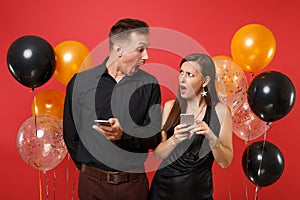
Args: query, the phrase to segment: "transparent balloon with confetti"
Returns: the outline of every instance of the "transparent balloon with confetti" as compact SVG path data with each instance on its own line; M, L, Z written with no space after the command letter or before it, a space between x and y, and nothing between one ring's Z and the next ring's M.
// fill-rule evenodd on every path
M16 141L17 148L20 155L25 162L32 167L36 169L40 170L44 172L48 171L54 168L60 164L63 160L67 154L67 150L65 144L63 140L62 129L62 121L56 117L51 115L45 114L30 117L23 123L19 129Z
M271 126L256 116L252 111L246 99L243 104L233 113L232 119L233 131L235 135L236 135L241 139L247 142L248 141L253 140L263 135L269 128Z
M214 57L213 60L215 64L216 70L216 87L220 101L228 106L231 110L232 114L236 112L237 108L239 108L247 98L248 81L244 72L242 68L241 68L235 63L231 60L226 58Z

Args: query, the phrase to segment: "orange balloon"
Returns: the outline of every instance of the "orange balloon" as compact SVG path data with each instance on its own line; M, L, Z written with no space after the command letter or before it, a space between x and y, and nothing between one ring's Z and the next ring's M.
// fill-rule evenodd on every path
M50 89L42 91L35 96L35 100L32 103L32 115L36 115L47 114L52 115L60 119L64 118L63 117L63 111L64 103L65 93L59 90L53 89Z
M77 41L70 40L68 41L64 41L57 45L54 49L56 56L56 69L54 75L57 80L64 85L67 85L68 83L75 73L91 68L92 64L92 60L91 58L89 49L83 44Z
M233 61L233 59L231 57L223 55L216 55L218 56L214 56L213 55L212 60L216 61L215 60L225 59L226 60Z
M251 72L255 72L260 70L267 66L271 61L275 55L276 47L276 43L275 38L273 34L269 29L262 25L256 24L250 24L245 26L244 26L237 31L234 35L231 42L231 52L234 62L238 64L242 68L246 71Z

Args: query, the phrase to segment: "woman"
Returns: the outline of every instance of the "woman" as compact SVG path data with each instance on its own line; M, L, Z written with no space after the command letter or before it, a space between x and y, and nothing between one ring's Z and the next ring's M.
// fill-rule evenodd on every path
M177 99L168 101L165 104L163 113L162 140L154 151L155 157L163 160L153 179L151 187L149 200L186 199L190 200L195 199L199 200L213 199L212 167L214 160L222 167L225 168L229 166L232 160L233 155L232 138L232 124L231 113L229 109L226 105L219 102L215 86L215 67L213 61L208 55L202 54L191 54L184 58L180 64L179 87ZM180 113L187 113L194 114L195 123L189 126L186 124L180 124Z

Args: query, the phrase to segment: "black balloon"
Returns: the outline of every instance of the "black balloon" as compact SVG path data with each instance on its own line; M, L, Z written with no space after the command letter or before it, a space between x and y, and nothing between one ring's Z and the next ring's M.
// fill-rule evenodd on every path
M271 122L280 119L288 114L292 108L294 104L296 95L295 92L295 88L292 82L288 77L283 74L279 72L274 71L265 72L260 74L254 78L250 85L248 89L248 100L251 110L261 119L266 122Z
M247 147L243 153L242 158L242 164L243 170L248 179L253 183L261 187L265 187L270 185L274 183L279 179L283 172L284 168L284 158L280 150L273 144L269 142L265 141L259 141L254 143L253 143Z
M55 70L56 61L54 49L52 47L46 40L37 36L28 35L19 38L12 43L8 50L7 57L7 64L10 72L17 81L23 85L30 88L35 88L40 86L47 82L52 76Z

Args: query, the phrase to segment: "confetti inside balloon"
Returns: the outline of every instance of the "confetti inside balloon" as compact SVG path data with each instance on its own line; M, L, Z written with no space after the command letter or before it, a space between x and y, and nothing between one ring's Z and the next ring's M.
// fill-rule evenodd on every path
M63 140L62 131L62 124L61 120L56 117L51 115L44 114L42 115L37 115L35 120L35 116L28 118L21 126L18 132L16 143L18 151L23 160L29 165L34 168L45 172L54 168L59 164L60 164L67 154L67 150Z
M252 111L246 99L245 102L234 112L232 117L233 131L235 135L244 140L247 141L253 140L259 137L264 134L264 132L268 130L270 126L267 125L267 123L257 117Z
M232 114L235 112L238 107L242 105L245 99L247 99L247 92L248 82L245 74L243 70L235 63L231 60L224 58L219 59L219 58L215 60L214 61L216 68L216 87L220 101L225 104L229 106L232 112Z

